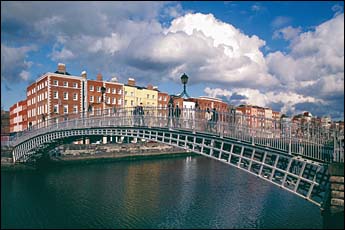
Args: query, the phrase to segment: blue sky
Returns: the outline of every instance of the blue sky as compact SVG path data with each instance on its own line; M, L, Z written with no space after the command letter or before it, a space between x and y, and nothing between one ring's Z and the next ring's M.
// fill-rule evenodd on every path
M26 87L40 75L46 72L55 72L58 63L65 63L68 71L75 76L86 70L90 79L94 79L100 71L106 80L116 76L120 82L126 83L129 76L135 78L138 84L144 86L150 83L158 86L159 90L174 94L182 92L180 77L184 72L191 78L187 89L191 96L211 96L221 98L235 105L246 103L269 107L290 115L309 110L313 115L322 116L329 115L334 119L344 120L344 3L339 1L293 2L220 2L185 1L187 2L1 2L1 105L7 110L14 103L25 98Z

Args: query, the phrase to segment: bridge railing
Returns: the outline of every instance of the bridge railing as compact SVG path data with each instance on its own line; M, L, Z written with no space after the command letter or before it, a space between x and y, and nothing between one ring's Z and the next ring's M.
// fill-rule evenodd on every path
M49 132L59 130L78 128L108 127L121 126L142 126L190 130L195 131L215 134L257 145L265 146L294 154L326 162L335 161L344 162L344 130L334 127L323 127L319 125L310 123L301 124L282 120L277 120L258 117L234 114L226 112L218 112L218 121L207 121L205 118L206 111L181 108L181 117L169 116L169 110L165 108L148 107L144 108L144 115L136 114L133 107L125 108L101 110L96 110L84 113L68 114L53 117L33 126L14 137L12 144L16 145L35 136Z

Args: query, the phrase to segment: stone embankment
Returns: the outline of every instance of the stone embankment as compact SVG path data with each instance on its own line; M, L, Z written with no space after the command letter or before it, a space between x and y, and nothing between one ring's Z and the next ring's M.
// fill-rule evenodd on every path
M173 157L186 156L193 156L197 154L175 147L158 143L130 143L128 144L90 144L86 145L74 144L65 145L58 147L50 157L48 163L56 165L65 165L77 163L111 162L115 161L147 159L152 159ZM13 164L10 156L7 151L6 154L2 152L1 167L1 171L8 171L26 169L32 169L33 165L21 164ZM47 163L47 159L43 159L45 165Z
M188 152L180 148L170 146L157 143L134 144L133 143L129 144L115 144L93 145L69 145L61 146L57 155L50 158L57 164L69 164L77 162L83 162L87 163L99 161L103 162L108 161L130 160L145 159L153 159L170 157L187 156L191 156L196 154Z

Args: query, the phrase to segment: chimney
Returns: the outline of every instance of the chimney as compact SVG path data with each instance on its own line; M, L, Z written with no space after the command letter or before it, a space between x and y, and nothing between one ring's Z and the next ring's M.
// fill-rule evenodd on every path
M82 77L82 78L86 79L87 78L87 74L86 71L82 71L81 75Z
M150 83L147 87L148 90L153 90L153 87Z
M131 86L135 86L135 80L132 78L128 78L128 85Z
M102 74L100 72L97 76L97 80L96 78L97 81L102 81L103 79L102 78Z
M58 69L57 70L59 73L66 74L66 68L65 64L61 63L58 63Z

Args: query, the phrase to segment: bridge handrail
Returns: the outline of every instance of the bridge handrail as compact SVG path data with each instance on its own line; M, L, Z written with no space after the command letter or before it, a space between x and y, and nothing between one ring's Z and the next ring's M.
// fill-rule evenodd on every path
M209 124L205 119L205 110L189 109L181 108L181 115L179 118L179 126L173 128L178 128L211 133L240 140L249 142L253 144L266 146L293 154L324 160L326 154L330 158L326 161L337 161L344 162L344 130L336 127L324 127L309 123L305 124L299 124L289 121L269 119L261 117L233 114L229 112L218 112L218 122ZM11 140L13 145L15 146L35 136L46 133L67 128L88 128L97 127L108 122L110 124L120 126L144 125L137 122L142 122L140 115L135 115L134 111L134 107L115 109L97 110L89 112L70 114L55 116L33 126L21 133L19 133ZM175 117L170 117L168 108L152 107L145 107L143 117L145 124L151 127L164 127L173 126ZM320 152L324 152L323 156Z

